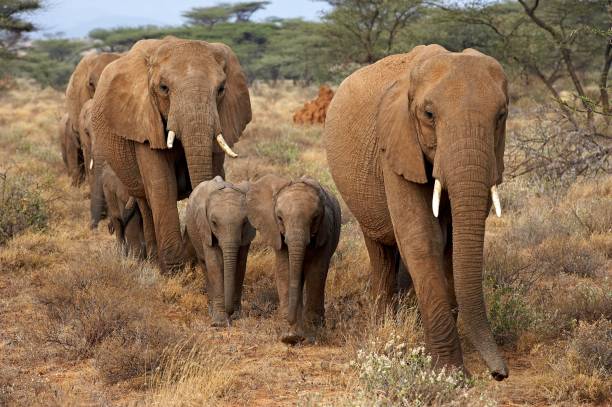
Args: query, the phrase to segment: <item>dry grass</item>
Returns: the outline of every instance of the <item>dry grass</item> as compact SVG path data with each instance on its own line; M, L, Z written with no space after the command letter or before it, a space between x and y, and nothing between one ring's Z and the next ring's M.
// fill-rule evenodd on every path
M406 298L396 312L377 322L368 298L368 259L358 226L344 205L342 239L331 264L326 291L326 323L314 345L288 347L277 340L285 325L277 312L273 254L256 238L250 254L243 298L243 317L230 329L210 329L202 270L195 266L174 277L162 277L152 265L118 257L114 239L103 231L92 232L87 228L88 206L83 189L72 188L62 166L55 130L62 103L61 94L22 83L0 98L0 173L8 170L14 180L27 180L28 187L16 191L29 199L9 201L23 217L8 216L17 226L0 249L0 405L340 405L368 405L373 399L366 389L383 376L363 381L359 370L351 366L361 352L381 361L387 339L398 337L410 349L424 343L417 310ZM606 403L610 393L610 325L612 305L610 270L612 249L612 177L584 180L564 190L523 179L506 182L501 189L505 213L503 219L490 218L486 243L485 293L494 333L510 362L511 378L500 384L487 379L470 382L471 390L422 387L429 401L462 404ZM321 127L295 127L290 120L293 112L317 93L315 88L304 89L282 83L274 87L258 84L252 88L254 119L236 148L241 157L228 163L228 179L237 181L276 171L293 177L310 174L335 191L326 166ZM466 365L478 375L486 369L473 349L464 343ZM390 400L405 393L398 383L385 389ZM516 129L530 124L528 115L511 121ZM402 370L391 370L398 380L407 379ZM532 107L523 102L522 115L527 115ZM427 375L430 367L411 364ZM27 202L43 202L32 211ZM397 367L405 356L396 355Z

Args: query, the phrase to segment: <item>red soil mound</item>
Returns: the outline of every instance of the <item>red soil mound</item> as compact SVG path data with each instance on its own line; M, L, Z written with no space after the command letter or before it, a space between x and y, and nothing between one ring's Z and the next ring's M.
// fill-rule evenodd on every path
M333 91L328 86L324 85L320 87L318 95L316 99L306 102L304 106L293 115L293 122L297 124L323 124L325 121L327 109L334 95Z

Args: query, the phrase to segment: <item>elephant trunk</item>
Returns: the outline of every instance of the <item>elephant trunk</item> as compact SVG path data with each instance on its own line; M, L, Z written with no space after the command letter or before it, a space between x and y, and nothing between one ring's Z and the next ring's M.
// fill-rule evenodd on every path
M92 229L96 229L100 221L106 216L107 208L103 190L102 174L104 165L103 159L94 159L94 167L90 176L90 211L91 221L90 225Z
M224 301L225 311L228 318L233 314L234 310L235 282L237 266L237 262L239 247L237 243L232 242L227 244L222 244L223 258L223 267L224 273L223 277L224 285Z
M169 113L168 131L177 131L183 147L185 154L192 189L204 181L214 178L213 161L213 141L216 134L220 132L219 120L215 106L211 106L204 96L206 91L198 88L195 90L184 90L183 100L176 103L177 110Z
M444 167L444 173L449 175L446 179L451 204L454 284L459 307L459 313L464 323L468 337L488 365L492 375L497 380L502 380L508 376L508 368L497 347L487 318L484 300L482 283L483 275L483 253L485 229L485 222L489 212L490 204L489 196L491 175L491 169L495 164L491 146L481 140L474 142L474 137L465 137L455 141L452 156L461 158L450 160L452 164Z
M292 325L295 324L298 318L297 311L302 300L303 272L303 264L306 244L299 234L298 237L290 237L288 240L289 266L288 312L287 317L288 322Z

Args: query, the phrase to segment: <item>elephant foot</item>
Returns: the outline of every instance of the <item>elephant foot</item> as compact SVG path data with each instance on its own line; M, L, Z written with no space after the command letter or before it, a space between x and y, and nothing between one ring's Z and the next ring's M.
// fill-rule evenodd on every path
M297 345L297 344L302 342L306 339L303 335L302 333L297 330L291 330L287 333L286 333L281 337L281 341L286 344L291 345Z
M233 320L237 320L241 318L241 312L240 310L236 310L238 311L233 312L230 319Z
M229 318L215 318L211 324L211 327L222 328L231 327L232 323L231 319Z

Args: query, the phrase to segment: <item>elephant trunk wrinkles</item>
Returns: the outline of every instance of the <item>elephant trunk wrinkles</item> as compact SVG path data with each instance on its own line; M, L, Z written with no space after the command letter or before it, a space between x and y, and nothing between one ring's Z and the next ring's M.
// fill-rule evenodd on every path
M231 242L233 243L222 244L223 260L223 267L224 273L223 277L224 285L224 301L225 311L228 318L234 313L235 280L239 247L237 243Z
M452 156L461 158L454 160L454 164L445 168L445 173L449 175L447 181L452 214L453 234L453 262L455 291L458 302L460 315L464 322L469 339L483 357L495 379L500 380L508 376L508 369L497 347L487 318L483 293L482 279L485 224L489 209L490 169L495 164L492 149L480 140L475 140L472 136L457 140L453 149Z
M298 307L302 300L303 266L306 245L302 236L298 235L297 237L290 237L287 241L289 257L289 284L288 297L289 295L287 321L292 325L296 323L298 317L297 313Z
M194 188L202 182L213 178L213 139L218 126L218 120L213 116L217 114L205 109L203 112L197 110L192 107L179 110L183 112L180 119L176 118L172 122L180 122L180 138L184 149L192 188ZM195 103L191 106L202 106L202 104ZM175 130L169 126L171 130Z

